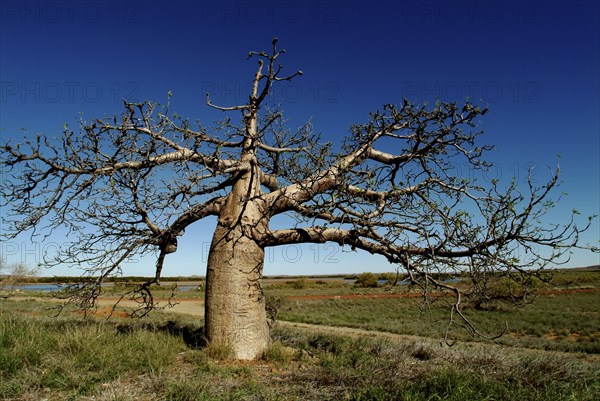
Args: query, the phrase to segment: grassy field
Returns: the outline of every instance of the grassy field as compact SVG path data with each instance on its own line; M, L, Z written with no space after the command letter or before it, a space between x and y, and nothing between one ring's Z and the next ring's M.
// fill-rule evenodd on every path
M502 332L508 326L508 333L497 341L501 343L540 349L583 352L600 354L600 292L539 296L533 304L521 308L490 311L468 310L465 313L477 328L489 335ZM431 337L443 337L448 321L448 305L443 300L433 304L430 308L423 308L419 298L363 299L337 299L298 299L285 302L279 314L279 319L306 323L353 327L372 330ZM456 328L451 331L452 336L464 341L481 339L472 337L464 330Z
M0 400L385 400L600 400L600 291L541 295L533 304L517 310L500 309L490 312L466 310L476 324L493 332L508 324L509 332L499 341L512 346L479 343L460 330L452 333L463 341L454 347L440 346L441 333L446 325L447 311L442 300L423 314L417 298L363 298L354 296L390 293L384 289L355 289L339 283L296 283L296 279L267 287L267 294L280 300L279 319L423 336L419 337L360 336L343 332L326 332L314 327L306 329L280 324L273 331L273 344L260 361L240 362L228 360L228 349L203 345L201 323L197 317L158 311L145 320L115 318L108 320L99 317L83 320L81 314L75 312L49 318L48 303L22 298L0 300ZM573 272L552 289L600 289L600 272ZM332 297L318 299L308 298L316 294Z

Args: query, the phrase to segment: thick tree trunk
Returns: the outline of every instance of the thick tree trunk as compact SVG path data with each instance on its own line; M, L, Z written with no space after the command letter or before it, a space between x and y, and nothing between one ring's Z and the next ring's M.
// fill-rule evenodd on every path
M219 224L213 238L208 259L205 307L205 333L209 343L230 346L236 359L256 359L262 355L269 343L270 337L266 316L264 296L262 291L261 282L264 259L264 250L251 239L244 235L241 227L237 225L230 229Z

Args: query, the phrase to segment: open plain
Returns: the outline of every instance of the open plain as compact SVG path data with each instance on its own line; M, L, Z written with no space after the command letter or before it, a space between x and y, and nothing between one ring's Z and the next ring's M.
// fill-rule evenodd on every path
M41 292L20 292L0 301L0 400L439 400L597 400L600 395L600 270L591 270L557 273L553 284L541 287L534 302L522 308L494 305L482 311L465 304L465 313L482 333L492 335L506 329L505 334L494 342L471 336L458 326L451 326L447 334L449 300L442 295L430 305L424 305L418 293L405 286L370 288L359 288L339 280L296 278L271 281L265 288L268 306L276 319L272 328L273 343L260 361L241 362L228 359L228 349L204 343L202 334L203 284L175 292L174 308L153 312L145 319L128 318L134 303L125 300L113 311L117 288L108 288L99 301L98 309L84 318L80 311L68 310L54 318L56 300ZM169 290L158 288L156 293L166 299Z

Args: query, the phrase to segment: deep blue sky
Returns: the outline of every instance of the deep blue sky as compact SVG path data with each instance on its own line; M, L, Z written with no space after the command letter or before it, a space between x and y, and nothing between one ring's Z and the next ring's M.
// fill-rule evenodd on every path
M256 61L246 61L247 51L268 49L275 35L287 52L282 62L290 73L300 68L305 74L291 84L275 88L272 100L281 102L293 127L312 117L315 129L329 140L340 141L352 123L366 122L368 113L405 97L417 102L460 101L468 98L491 109L480 126L487 132L480 140L497 146L489 158L499 164L495 176L507 181L516 175L522 183L527 169L532 165L541 180L549 177L548 166L555 166L560 153L564 196L551 222L563 221L574 207L585 215L598 214L600 202L600 115L600 3L596 1L495 2L339 1L316 2L129 1L62 2L6 1L0 3L1 136L16 137L22 127L30 134L60 135L64 122L73 123L80 113L90 117L120 112L121 99L165 101L168 90L173 91L172 109L182 115L210 122L218 116L204 106L204 92L210 89L214 102L227 105L245 101ZM276 248L267 254L265 274L308 274L391 270L382 258L342 251L335 246ZM212 221L189 230L180 242L180 251L167 260L164 275L203 274ZM65 240L55 237L44 243L31 245L26 238L1 245L8 261L23 260L34 265L44 249ZM600 264L598 255L576 251L570 266ZM126 274L148 274L152 259L129 264ZM585 236L583 241L598 244L599 220ZM55 270L44 274L61 274L77 272Z

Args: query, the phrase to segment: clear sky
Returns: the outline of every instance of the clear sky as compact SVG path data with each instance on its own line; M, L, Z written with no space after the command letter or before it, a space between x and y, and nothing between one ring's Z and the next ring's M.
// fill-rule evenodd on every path
M548 166L554 167L560 154L564 196L549 221L558 222L568 219L568 213L575 207L585 216L600 213L600 1L467 1L306 1L302 2L148 1L5 1L0 2L0 123L2 139L19 136L23 127L28 135L42 132L50 136L60 135L64 123L74 123L81 113L87 118L120 112L121 99L166 101L167 91L173 91L172 110L184 116L209 122L218 117L204 105L204 93L210 90L214 103L229 105L245 102L256 61L246 61L247 51L269 49L273 36L288 51L281 62L290 73L300 68L305 74L291 84L275 88L272 100L281 102L292 127L312 118L315 129L326 139L339 143L352 123L367 122L368 114L386 103L399 103L404 96L419 103L439 100L463 102L467 98L490 109L482 121L482 142L497 145L489 158L498 164L494 176L508 182L513 176L522 182L530 166L540 180L549 179ZM383 258L341 249L334 244L270 249L267 253L265 274L310 274L392 270ZM190 228L180 240L179 252L167 258L163 275L204 275L208 245L214 220ZM36 264L42 253L65 240L57 236L32 244L27 236L1 245L6 260ZM126 274L150 275L154 260L142 259L127 265ZM576 251L569 266L600 264L599 255ZM598 245L600 224L597 219L583 241ZM74 270L54 269L44 275L79 274Z

